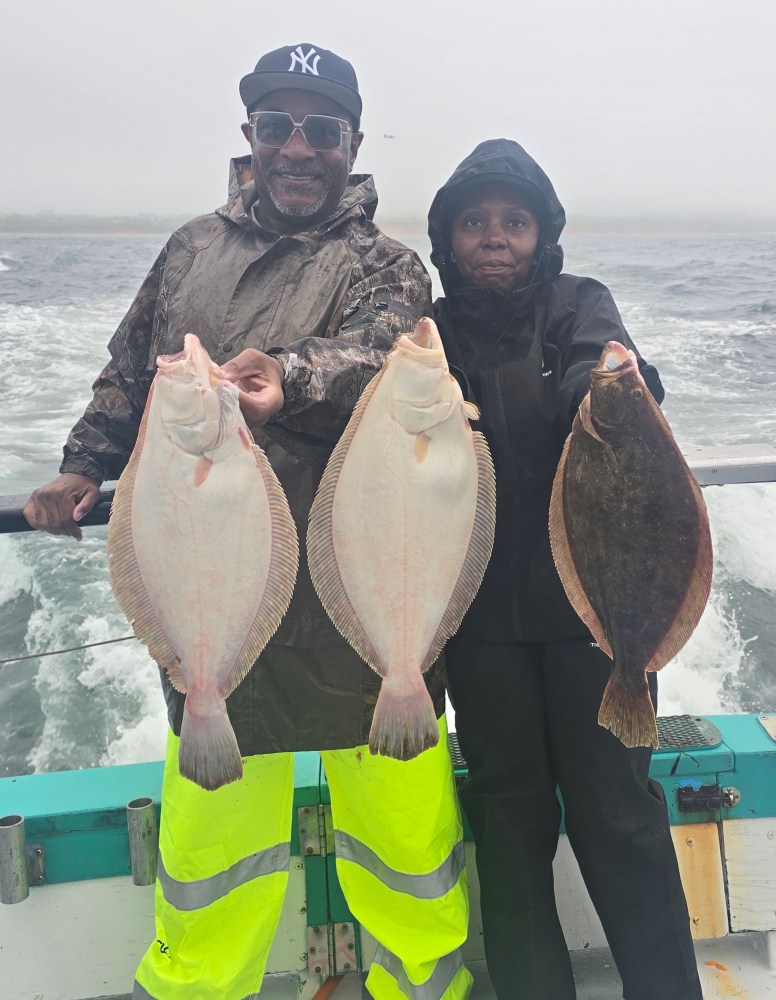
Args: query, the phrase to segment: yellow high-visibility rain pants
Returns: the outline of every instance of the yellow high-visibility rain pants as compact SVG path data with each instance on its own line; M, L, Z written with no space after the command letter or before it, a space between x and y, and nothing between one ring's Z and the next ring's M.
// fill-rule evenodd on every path
M293 791L293 754L282 753L244 758L243 778L212 793L181 777L177 767L179 739L169 734L163 786L158 869L155 893L156 939L140 962L132 1000L257 1000L272 940L280 917L288 877ZM367 746L321 753L330 791L338 876L352 914L380 944L365 984L375 1000L466 1000L472 980L459 951L468 931L468 903L461 820L443 717L439 744L408 763L370 754Z

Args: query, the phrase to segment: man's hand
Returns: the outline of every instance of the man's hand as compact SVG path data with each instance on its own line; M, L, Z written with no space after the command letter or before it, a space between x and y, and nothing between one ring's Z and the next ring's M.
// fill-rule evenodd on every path
M232 360L221 366L221 372L225 378L238 386L240 407L248 427L261 426L283 407L284 402L282 365L275 358L249 347Z
M58 535L68 535L79 541L82 539L82 532L77 522L90 511L99 498L100 488L98 484L88 477L71 473L63 473L50 483L34 491L23 510L24 516L31 527Z

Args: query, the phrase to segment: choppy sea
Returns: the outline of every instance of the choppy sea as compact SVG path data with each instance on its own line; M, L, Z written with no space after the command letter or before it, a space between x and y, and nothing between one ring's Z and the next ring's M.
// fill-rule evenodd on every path
M0 535L0 661L35 654L35 658L0 664L0 775L135 762L162 757L166 722L156 666L135 639L48 657L39 654L125 636L132 632L110 593L105 552L106 528L90 528L81 543L40 534ZM667 392L664 408L680 446L776 443L776 234L578 235L564 239L567 271L595 276L610 287L641 353L658 366ZM56 475L66 434L89 400L91 384L107 358L106 344L165 240L158 235L0 235L0 495L25 494ZM713 594L695 635L660 677L660 714L776 711L776 483L705 488L716 555ZM420 234L406 241L428 261L425 238Z

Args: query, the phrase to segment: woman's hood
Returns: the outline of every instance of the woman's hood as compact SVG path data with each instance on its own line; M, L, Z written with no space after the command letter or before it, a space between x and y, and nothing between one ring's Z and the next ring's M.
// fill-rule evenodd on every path
M446 183L437 192L430 209L428 231L432 247L431 260L439 271L446 291L451 275L447 268L450 258L450 234L452 209L461 193L468 187L488 181L497 181L511 183L525 191L537 207L537 216L540 227L540 253L543 258L541 272L532 278L543 283L556 277L562 266L562 250L557 244L565 223L565 212L548 177L532 157L515 141L501 138L483 141L460 163Z

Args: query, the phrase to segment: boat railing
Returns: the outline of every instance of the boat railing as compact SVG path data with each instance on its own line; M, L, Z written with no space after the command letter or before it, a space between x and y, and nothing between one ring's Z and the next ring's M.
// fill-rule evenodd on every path
M768 444L734 444L710 446L692 446L684 450L684 456L691 470L701 486L763 483L776 481L776 448ZM23 509L29 499L29 494L0 495L0 533L14 533L32 530L23 515ZM78 524L82 527L108 524L115 487L109 484L101 489L99 499L93 508Z

